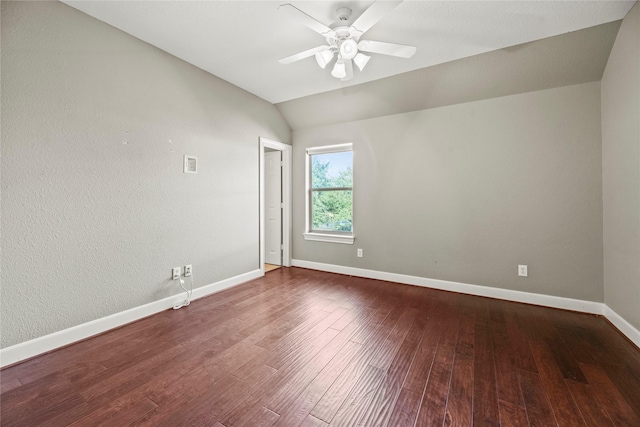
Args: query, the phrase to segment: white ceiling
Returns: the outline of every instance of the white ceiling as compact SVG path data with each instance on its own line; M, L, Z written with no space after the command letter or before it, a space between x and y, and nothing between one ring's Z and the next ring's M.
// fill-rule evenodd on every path
M417 46L417 53L410 60L374 54L363 72L356 70L354 80L343 82L330 76L330 69L320 70L313 57L288 65L277 63L279 59L325 43L324 38L301 24L294 15L278 10L279 5L287 1L115 1L63 1L65 3L215 75L272 103L276 103L350 86L511 46L622 19L636 1L607 0L603 1L443 1L406 0L392 11L361 38ZM290 1L294 5L330 27L336 20L335 9L346 6L353 10L352 20L358 17L373 1Z

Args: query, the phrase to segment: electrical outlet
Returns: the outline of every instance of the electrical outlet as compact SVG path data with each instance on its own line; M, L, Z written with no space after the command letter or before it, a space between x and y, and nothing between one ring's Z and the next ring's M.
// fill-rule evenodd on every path
M357 257L363 257L363 249L359 248L357 250Z
M184 276L187 277L191 276L192 274L192 265L185 265L184 268Z
M180 267L176 267L172 268L172 280L179 280L180 278L180 271L181 271Z
M529 276L528 275L528 266L526 265L518 265L518 276L525 277Z

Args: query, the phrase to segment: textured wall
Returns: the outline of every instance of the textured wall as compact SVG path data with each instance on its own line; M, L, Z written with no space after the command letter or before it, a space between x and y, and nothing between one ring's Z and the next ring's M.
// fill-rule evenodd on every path
M595 301L603 301L600 83L595 82L341 124L293 131L294 258L299 259ZM304 214L304 153L306 147L350 142L354 142L354 216L355 246L303 240ZM517 278L517 264L529 264L529 278ZM356 258L356 248L364 248L364 258Z
M2 259L1 344L2 348L178 293L179 287L169 280L170 267L193 264L196 287L258 269L258 136L289 142L290 129L272 105L124 33L57 2L2 2L1 144L2 178ZM183 154L198 156L198 174L182 174Z
M623 21L608 62L602 81L602 125L604 228L604 287L606 304L640 331L640 7L637 3Z

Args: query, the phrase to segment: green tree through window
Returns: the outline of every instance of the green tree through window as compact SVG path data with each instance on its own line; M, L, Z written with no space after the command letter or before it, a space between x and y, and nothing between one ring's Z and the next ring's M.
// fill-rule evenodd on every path
M353 182L352 151L341 151L343 152L315 154L311 154L311 230L316 231L352 232L352 188Z

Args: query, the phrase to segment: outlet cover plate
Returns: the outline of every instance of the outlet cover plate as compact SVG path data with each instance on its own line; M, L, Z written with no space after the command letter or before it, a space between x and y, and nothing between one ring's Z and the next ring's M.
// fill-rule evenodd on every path
M523 277L528 277L528 266L526 265L518 265L518 276Z

